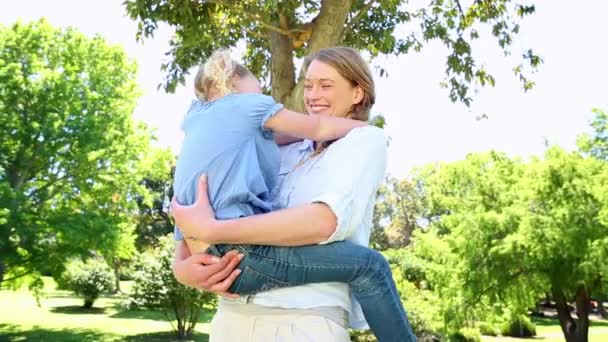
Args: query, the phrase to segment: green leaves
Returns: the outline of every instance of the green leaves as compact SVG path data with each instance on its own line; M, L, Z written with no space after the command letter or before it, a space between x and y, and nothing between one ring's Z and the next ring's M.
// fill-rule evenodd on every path
M216 303L216 295L212 293L185 286L177 282L172 272L174 242L171 235L161 238L157 247L149 253L143 253L135 264L134 284L131 295L127 302L130 307L142 307L162 311L170 320L180 339L190 338L195 326L198 321L201 310L215 309Z
M60 287L72 291L77 295L83 299L84 308L91 308L101 294L109 292L113 290L115 280L114 275L106 263L102 260L91 258L85 262L74 260L70 261L66 271L62 275L59 282Z
M132 243L134 198L139 191L143 167L153 167L141 162L151 154L149 131L143 126L136 126L131 117L139 92L135 83L136 67L119 47L109 45L99 37L90 38L72 29L58 30L42 20L26 24L19 22L10 27L0 27L0 80L4 86L0 90L0 134L4 137L0 143L0 252L9 279L31 272L50 272L57 275L63 268L65 260L74 255L86 255L94 250L105 256L129 255L127 244Z
M489 26L494 37L505 54L509 54L513 38L519 31L519 22L526 16L535 12L534 6L519 0L475 1L467 7L462 7L461 2L432 0L417 6L404 0L304 1L210 1L126 0L125 4L127 12L138 24L137 40L151 37L161 21L175 28L176 36L170 41L171 49L166 53L172 59L161 67L167 74L164 85L166 91L172 91L184 81L189 69L205 60L213 50L220 48L233 48L241 40L246 43L245 64L272 89L271 93L279 99L288 99L288 106L297 107L300 101L294 63L283 59L301 58L320 48L344 45L368 52L372 58L382 54L398 55L421 49L432 41L439 41L447 48L445 78L441 84L449 89L450 99L469 106L472 100L470 85L494 85L494 79L473 54L470 42L479 38L482 26ZM523 62L513 69L527 91L535 85L528 77L543 61L529 49L522 56ZM284 39L271 39L273 34L279 35ZM281 57L271 63L271 56Z
M578 142L579 150L601 160L608 161L608 113L598 108L593 109L594 117L591 122L591 127L593 131L591 134L584 134L579 137Z
M599 293L606 285L605 274L608 261L608 226L606 221L608 172L606 164L592 157L586 157L577 152L568 152L556 147L550 147L543 158L536 158L526 163L495 152L468 155L465 160L418 170L414 180L421 184L428 206L429 227L414 233L413 242L415 254L428 262L427 270L434 264L438 273L427 272L427 276L439 291L441 297L457 298L462 295L463 301L449 304L444 314L451 318L462 307L480 310L479 315L469 319L482 319L483 313L490 314L492 306L497 304L521 312L534 305L538 299L553 290L565 295L568 301L573 301L582 286L590 293ZM434 255L435 248L441 251L441 259Z

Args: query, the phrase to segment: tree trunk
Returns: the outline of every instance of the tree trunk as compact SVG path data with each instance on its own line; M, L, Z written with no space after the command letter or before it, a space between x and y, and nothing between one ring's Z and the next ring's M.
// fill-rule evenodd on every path
M583 286L578 287L576 297L576 309L578 318L576 321L571 315L566 298L561 290L552 289L552 294L556 303L556 307L562 331L567 342L588 342L589 315L590 309L589 297L585 287Z
M114 289L115 293L121 292L120 285L120 262L118 258L114 258L113 263L113 267L115 278L115 285Z
M341 43L343 39L344 28L348 14L352 6L352 0L322 0L320 11L318 16L315 20L311 37L308 46L308 53L312 53L324 48L334 46Z
M589 318L589 314L591 310L591 306L589 294L586 287L583 285L579 285L576 296L576 311L578 318L577 326L575 334L576 334L576 341L583 342L588 342Z
M91 309L95 301L95 299L87 298L84 301L84 308L89 309Z
M341 44L343 40L344 27L346 23L347 16L352 6L352 0L322 0L319 14L313 22L312 33L307 46L307 53L310 54L324 48L336 46ZM304 73L301 69L295 87L292 87L290 96L285 101L285 105L289 108L302 112L304 111L303 102L303 87Z
M291 39L283 34L276 32L271 32L270 37L271 59L271 96L277 101L281 103L285 103L289 96L295 85L295 68L293 60L293 49L291 45Z

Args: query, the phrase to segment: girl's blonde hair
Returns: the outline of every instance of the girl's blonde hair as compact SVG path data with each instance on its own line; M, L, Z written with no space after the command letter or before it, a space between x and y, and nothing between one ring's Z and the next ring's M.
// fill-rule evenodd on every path
M195 78L195 93L198 98L203 101L208 101L210 95L217 97L222 97L233 92L235 83L235 76L241 78L252 75L249 70L231 58L229 50L215 50L205 63L200 66Z

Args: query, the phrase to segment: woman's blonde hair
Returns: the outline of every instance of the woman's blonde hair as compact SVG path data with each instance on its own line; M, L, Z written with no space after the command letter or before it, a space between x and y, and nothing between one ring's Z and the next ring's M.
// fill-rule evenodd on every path
M203 101L208 101L210 95L217 97L222 97L233 92L235 83L234 77L237 76L241 78L252 75L249 70L231 58L229 50L215 50L205 63L200 66L195 78L195 93L198 98Z
M346 117L357 120L366 121L369 119L370 110L375 102L375 86L371 71L368 65L357 50L347 47L333 47L320 50L306 57L302 66L306 70L313 60L317 60L332 67L354 87L359 86L363 92L363 99L352 107L350 112Z
M332 67L354 87L359 86L363 92L363 99L358 103L353 105L350 112L345 116L348 118L368 122L370 111L375 102L375 84L370 70L368 65L357 50L347 47L333 47L319 50L305 58L303 65L305 71L313 61L317 60ZM313 156L319 154L333 142L324 142L319 144Z

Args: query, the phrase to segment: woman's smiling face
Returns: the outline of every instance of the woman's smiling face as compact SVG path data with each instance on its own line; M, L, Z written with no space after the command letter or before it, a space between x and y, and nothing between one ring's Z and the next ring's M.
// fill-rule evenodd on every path
M318 60L313 60L308 67L306 72L304 84L304 101L307 112L311 114L331 115L336 116L343 117L350 113L353 105L361 101L363 93L360 87L352 84L348 80L338 73L336 69L329 65Z

